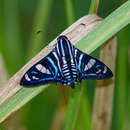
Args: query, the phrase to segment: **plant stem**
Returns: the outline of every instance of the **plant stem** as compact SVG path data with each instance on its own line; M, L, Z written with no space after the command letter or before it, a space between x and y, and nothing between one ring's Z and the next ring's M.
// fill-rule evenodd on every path
M66 11L68 23L68 25L71 25L74 21L74 16L73 9L72 0L65 0L66 7Z
M67 117L65 121L65 126L64 130L74 130L77 117L78 110L79 108L80 98L83 91L82 92L83 88L82 86L82 88L78 86L76 86L76 88L71 90L71 93L69 97L68 109L66 110L68 110L66 116Z
M89 10L89 14L97 14L99 2L99 0L91 0L90 9Z
M113 98L114 86L114 80L112 79L107 80L97 81L97 86L95 90L94 102L92 120L92 130L109 130L111 125L112 113ZM112 39L107 41L105 45L103 45L101 49L100 60L108 66L109 66L113 73L114 73L115 69L116 53L116 39L115 37Z
M117 74L115 90L116 92L115 97L115 101L114 114L113 125L114 129L123 130L124 124L125 124L125 120L127 116L127 104L128 106L127 102L128 98L126 93L129 92L127 88L128 86L129 77L128 72L128 44L129 40L128 39L129 35L127 31L127 27L125 28L118 34L118 37L119 41L118 39L119 44L118 44L117 65L116 74Z

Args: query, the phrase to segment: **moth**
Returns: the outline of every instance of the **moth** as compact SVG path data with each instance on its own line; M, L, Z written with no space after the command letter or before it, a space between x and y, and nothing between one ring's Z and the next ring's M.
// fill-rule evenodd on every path
M92 57L86 54L78 49L74 47L65 35L62 35L57 38L57 42L55 47L46 57L42 59L34 65L25 73L20 82L20 85L25 86L36 86L44 84L56 83L60 83L64 86L68 85L74 88L76 83L78 82L80 83L83 81L81 80L92 79L96 79L98 80L103 79L107 79L112 77L113 75L112 71L103 63L95 58Z

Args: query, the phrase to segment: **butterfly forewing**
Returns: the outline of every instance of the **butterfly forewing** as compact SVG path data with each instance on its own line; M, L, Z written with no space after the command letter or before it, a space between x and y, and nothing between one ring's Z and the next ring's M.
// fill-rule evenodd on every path
M59 68L57 66L57 62L54 56L53 55L53 50L49 55L44 58L34 65L26 72L21 81L20 84L24 86L34 86L43 84L52 83L56 83L60 82L60 78L61 78L59 71Z

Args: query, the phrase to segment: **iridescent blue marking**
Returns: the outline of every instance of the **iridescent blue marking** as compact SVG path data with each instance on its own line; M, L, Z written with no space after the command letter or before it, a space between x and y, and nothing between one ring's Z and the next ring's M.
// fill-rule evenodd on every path
M63 56L65 56L65 53L63 47L63 40L61 40L60 45L61 43L61 48L62 50L61 51L63 52Z
M83 57L83 54L81 54L79 58L79 61L78 68L81 73L81 66L80 68L81 64L81 61Z
M58 70L53 61L50 57L45 57L49 60L47 61L51 61L50 62L54 68L55 69L55 73L54 77L46 78L39 80L42 81L55 79L57 74Z
M54 72L52 71L50 65L49 67L50 72L51 70L52 75L54 75Z
M69 42L70 41L66 40L67 42L68 47L69 49L69 53L72 60L72 54Z
M87 76L96 76L96 74L91 73L89 74L84 74Z
M96 65L96 68L100 67L102 65Z
M38 74L38 72L34 71L30 72L33 74Z

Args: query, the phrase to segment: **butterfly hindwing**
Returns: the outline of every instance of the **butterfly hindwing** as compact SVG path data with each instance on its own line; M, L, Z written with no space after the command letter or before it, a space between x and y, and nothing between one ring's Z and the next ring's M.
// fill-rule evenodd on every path
M56 83L60 82L60 77L59 70L57 66L57 62L54 56L53 55L53 50L51 53L41 60L31 67L24 75L20 83L20 85L27 86L34 86L43 84L52 83Z
M76 67L78 67L79 75L79 80L81 83L82 79L107 79L113 76L113 75L110 69L103 63L95 58L92 57L82 52L76 48L75 49L75 53L78 66Z

